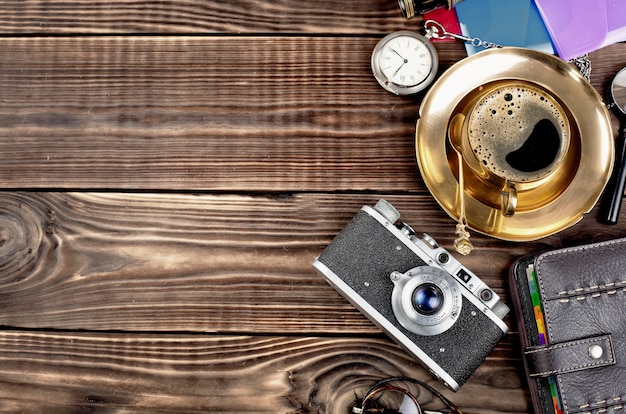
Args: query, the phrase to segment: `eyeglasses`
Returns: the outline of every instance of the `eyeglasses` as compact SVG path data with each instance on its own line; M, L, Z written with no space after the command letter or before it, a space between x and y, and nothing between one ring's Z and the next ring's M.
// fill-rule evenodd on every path
M407 377L393 377L379 381L367 390L363 397L352 407L352 414L436 414L439 412L423 410L414 394L405 388L392 384L394 383L409 382L423 387L436 396L455 414L463 414L461 410L438 391L429 385L421 381ZM387 408L381 407L383 399L383 392L388 391L404 394L399 408Z

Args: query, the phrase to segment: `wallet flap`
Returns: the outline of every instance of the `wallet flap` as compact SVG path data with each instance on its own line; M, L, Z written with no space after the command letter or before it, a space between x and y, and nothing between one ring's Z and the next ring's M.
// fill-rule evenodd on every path
M546 346L528 348L524 353L525 360L528 366L528 375L531 377L541 377L585 370L613 364L615 363L615 358L610 335L605 335L599 337L577 340Z
M583 342L594 337L610 337L615 363L584 370L567 369L554 373L564 413L591 412L602 409L611 412L624 407L626 402L626 344L626 238L611 241L557 250L541 254L536 258L534 266L543 312L547 342L550 346L569 343L579 343L578 356L582 356L584 348ZM568 365L566 361L544 361L544 368L550 366L564 368ZM541 371L541 361L535 361L537 373ZM556 357L558 352L565 349L551 350L551 355ZM568 352L561 352L561 357ZM571 356L565 355L566 360Z

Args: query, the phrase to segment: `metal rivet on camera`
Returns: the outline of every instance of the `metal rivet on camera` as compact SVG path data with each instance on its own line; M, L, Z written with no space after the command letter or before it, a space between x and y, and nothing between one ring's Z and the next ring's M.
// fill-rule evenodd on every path
M598 359L602 357L603 353L604 352L602 347L598 345L593 345L588 348L588 355L593 359Z

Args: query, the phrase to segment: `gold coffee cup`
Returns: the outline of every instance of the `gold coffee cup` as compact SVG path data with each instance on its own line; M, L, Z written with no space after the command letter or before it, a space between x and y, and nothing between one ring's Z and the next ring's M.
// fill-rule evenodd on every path
M476 199L501 211L504 216L511 216L516 212L527 211L539 208L557 197L573 177L562 173L565 165L576 161L574 154L577 150L573 144L567 113L556 99L544 90L526 82L512 82L508 81L482 86L466 106L462 127L452 132L454 145L461 154L465 165L464 172L466 191Z

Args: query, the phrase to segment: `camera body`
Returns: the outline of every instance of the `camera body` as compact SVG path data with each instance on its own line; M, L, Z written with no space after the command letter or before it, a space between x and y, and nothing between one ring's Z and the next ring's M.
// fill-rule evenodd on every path
M390 203L381 199L374 207L364 206L325 249L313 263L313 267L341 294L448 387L456 392L461 387L507 332L508 328L502 319L510 310L496 294L474 274L463 266L426 234L421 240L408 225L398 221L400 215Z

